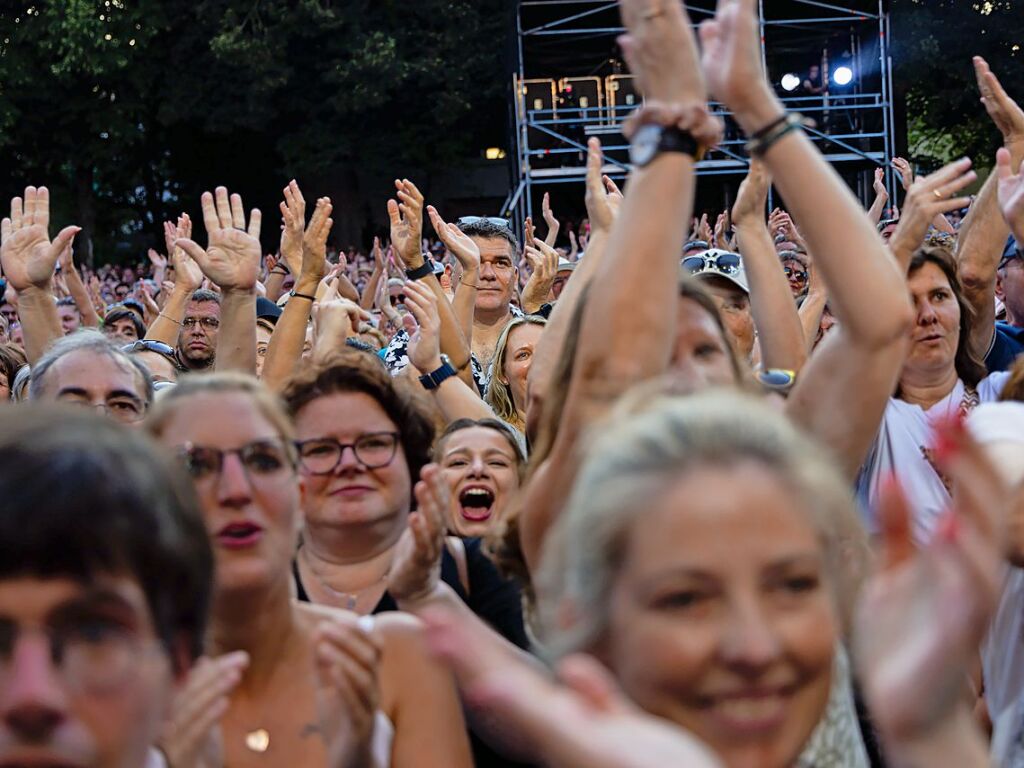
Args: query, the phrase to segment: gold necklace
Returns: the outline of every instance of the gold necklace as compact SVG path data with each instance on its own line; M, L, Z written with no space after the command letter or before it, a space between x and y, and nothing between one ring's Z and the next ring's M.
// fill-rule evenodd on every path
M354 611L360 596L377 587L383 582L387 581L390 571L390 566L380 579L365 587L353 593L341 591L334 588L316 571L304 547L300 547L299 553L305 560L307 568L321 587L343 603L347 610Z

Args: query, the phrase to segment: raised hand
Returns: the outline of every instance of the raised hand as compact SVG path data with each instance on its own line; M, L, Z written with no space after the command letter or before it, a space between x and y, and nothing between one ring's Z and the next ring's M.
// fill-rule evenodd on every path
M729 107L745 132L749 135L762 128L782 114L783 109L767 83L762 67L759 25L755 0L719 0L715 17L702 22L699 30L702 47L702 67L711 95Z
M225 187L217 187L214 195L205 191L201 198L204 221L208 237L208 246L205 250L191 239L178 239L176 244L185 250L196 262L206 277L223 291L254 291L259 272L262 251L259 240L262 213L257 209L252 209L247 230L242 200L239 194L230 195Z
M542 214L545 221L548 226L548 232L545 241L549 246L554 247L556 241L560 230L560 224L553 214L550 204L550 194L546 192L543 197L542 202Z
M165 725L158 745L167 757L169 764L175 768L218 768L223 765L223 752L218 724L228 708L230 694L239 683L248 664L248 654L239 651L211 659L201 658L190 672L187 682L174 698L170 716Z
M172 238L171 258L175 273L175 287L190 293L200 287L203 281L203 273L199 266L185 250L176 244L178 240L184 240L191 237L192 229L192 223L188 214L182 214L178 219Z
M553 285L558 269L559 256L557 251L541 241L536 241L534 246L525 246L524 255L531 267L531 275L523 291L523 302L524 306L531 303L537 305L531 308L536 311L547 299Z
M459 262L464 272L474 273L480 268L480 252L478 247L472 239L452 224L446 223L433 206L428 206L427 210L432 225L440 240Z
M155 272L166 268L168 261L167 257L151 248L147 250L147 256Z
M1000 148L997 153L998 193L999 202L1003 215L1015 237L1019 247L1024 248L1024 161L1015 175L1012 167L1010 152L1004 148Z
M409 340L408 353L410 361L417 370L424 374L432 372L441 366L440 349L440 318L438 308L438 299L430 289L417 281L409 281L405 286L406 306L415 319L418 327Z
M568 261L574 262L577 260L577 256L579 252L579 245L575 233L570 230L568 234L570 242L570 250L568 256Z
M328 755L327 765L337 768L366 768L373 765L372 744L376 713L379 707L379 685L378 678L381 653L381 642L372 629L372 618L343 615L320 624L314 634L316 693L320 732L326 746Z
M747 176L740 185L732 211L732 218L737 226L754 221L764 222L764 214L768 191L772 178L761 160L752 157Z
M877 196L887 200L889 196L885 185L884 178L885 171L881 167L875 169L874 174L873 189Z
M717 768L721 762L684 730L660 718L644 713L626 698L609 672L594 658L578 653L559 662L557 681L525 657L493 643L483 633L488 631L484 626L466 621L448 608L433 607L420 613L426 624L428 640L434 653L456 672L468 704L488 718L499 720L535 751L530 760L557 768L662 768L666 766L685 766L689 768Z
M14 197L11 202L10 217L5 217L0 224L0 262L9 287L19 292L35 288L48 291L60 255L71 243L81 227L69 226L61 230L52 242L49 237L49 192L47 188L30 186L25 188L24 197Z
M692 239L704 241L710 244L712 240L713 234L709 223L707 213L701 215L700 219L694 218L693 227L693 233L694 237Z
M587 172L585 201L589 219L593 230L608 233L617 215L623 199L622 193L612 180L601 172L603 158L599 139L592 137L588 142Z
M301 259L298 272L292 273L320 281L327 269L326 252L326 243L334 221L330 217L333 209L330 198L324 197L317 200L313 215L301 238L300 244L301 250ZM339 264L338 272L344 269L344 265Z
M856 618L855 639L856 658L867 701L884 739L904 741L924 736L947 720L963 702L964 677L972 664L1000 593L1003 550L1002 525L1011 497L997 469L959 421L952 420L938 428L934 455L942 470L954 480L954 499L932 542L923 550L915 549L911 534L911 517L906 499L895 483L883 493L879 509L883 545L879 569L862 590Z
M390 199L387 206L390 222L390 237L396 253L406 269L415 269L423 264L422 249L423 211L424 197L413 183L407 180L395 180L398 200Z
M648 100L668 105L704 105L707 100L707 93L700 67L696 40L693 34L691 24L682 3L665 0L620 0L620 11L627 33L619 37L618 41L631 71L635 76L638 84Z
M280 247L281 256L291 274L298 275L302 265L303 247L303 237L305 226L305 200L297 183L293 178L283 190L284 201L279 204L279 208L282 214L282 227Z
M375 236L373 242L373 247L371 250L371 255L374 261L375 268L380 271L386 276L386 262L384 250L379 237Z
M1024 142L1024 112L1016 102L1008 96L995 74L991 72L988 64L983 57L974 57L973 62L982 103L990 117L1002 134L1006 145Z
M397 545L388 580L388 591L398 602L411 603L430 597L440 581L441 560L449 511L453 502L449 486L437 464L427 464L421 472L421 477L414 490L417 502L416 510L410 514L408 525Z
M892 166L898 173L901 179L902 187L908 192L913 183L915 176L913 168L910 163L906 159L899 157L895 157L892 162Z
M971 184L977 177L972 169L970 159L965 158L947 165L930 175L916 178L907 193L899 224L890 241L890 246L895 253L911 253L918 248L925 238L928 228L935 216L967 206L971 201L966 197L948 197Z

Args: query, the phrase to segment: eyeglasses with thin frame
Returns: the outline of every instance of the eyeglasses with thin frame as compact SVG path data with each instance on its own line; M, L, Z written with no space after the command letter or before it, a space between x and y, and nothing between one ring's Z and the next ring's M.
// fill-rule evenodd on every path
M86 616L62 622L59 626L25 629L8 619L0 619L0 690L11 673L16 646L21 639L31 635L42 635L48 644L51 662L66 686L71 690L79 692L105 693L115 691L136 675L147 655L163 653L163 645L155 638L142 638L116 621L100 616Z
M399 432L377 432L360 435L353 443L343 443L333 438L318 438L297 442L296 446L298 450L300 467L309 475L323 475L332 473L341 462L345 449L352 448L356 460L368 469L376 469L389 465L393 460L397 452Z
M235 449L223 449L187 443L180 447L178 453L191 477L196 480L204 480L220 475L226 455L237 455L250 478L270 476L295 466L294 455L285 441L273 439L253 441Z
M688 273L692 275L707 271L714 271L722 274L733 275L739 273L742 263L740 256L733 253L723 252L715 254L697 254L686 257L681 261L682 268Z
M192 317L187 317L182 322L182 327L191 329L199 325L208 330L214 330L219 328L219 319L212 317L202 317L198 318Z

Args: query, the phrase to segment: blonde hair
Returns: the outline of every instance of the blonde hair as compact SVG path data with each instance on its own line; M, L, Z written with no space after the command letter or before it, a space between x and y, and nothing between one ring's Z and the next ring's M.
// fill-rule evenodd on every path
M603 639L608 628L610 596L630 530L673 481L704 465L728 467L744 460L755 460L774 472L795 491L822 543L827 580L834 593L837 614L846 624L867 555L867 543L848 488L822 448L801 434L781 415L753 397L730 391L711 391L683 398L652 397L649 386L641 395L628 395L617 407L584 460L565 510L546 542L536 581L540 627L544 644L556 656L592 648Z
M548 320L534 314L515 318L506 325L498 339L490 370L490 380L484 400L501 420L525 432L523 421L519 416L509 384L501 381L503 375L509 336L514 329L529 324L544 326Z
M258 411L273 427L287 447L294 463L296 462L294 443L295 435L293 426L281 400L263 384L250 375L232 372L188 374L181 378L175 386L166 390L149 412L145 424L150 433L159 437L172 419L183 408L187 408L189 399L198 395L235 393L245 395L254 405Z

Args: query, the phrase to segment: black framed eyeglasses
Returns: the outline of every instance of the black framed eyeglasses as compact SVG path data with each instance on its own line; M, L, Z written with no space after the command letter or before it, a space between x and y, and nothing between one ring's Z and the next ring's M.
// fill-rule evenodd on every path
M251 477L272 475L286 468L295 466L294 458L287 442L276 440L257 440L235 449L226 450L187 443L180 447L179 454L187 470L193 479L201 480L219 475L222 470L225 457L233 454L238 456L247 474Z
M352 448L357 461L368 469L376 469L389 465L393 460L397 452L399 432L378 432L364 434L351 443L343 443L333 438L318 438L297 442L300 468L305 472L314 475L324 475L333 472L341 462L345 448Z
M682 269L692 275L707 271L714 271L722 274L733 275L738 274L742 265L741 257L737 254L728 252L712 253L697 254L683 258L681 262Z

